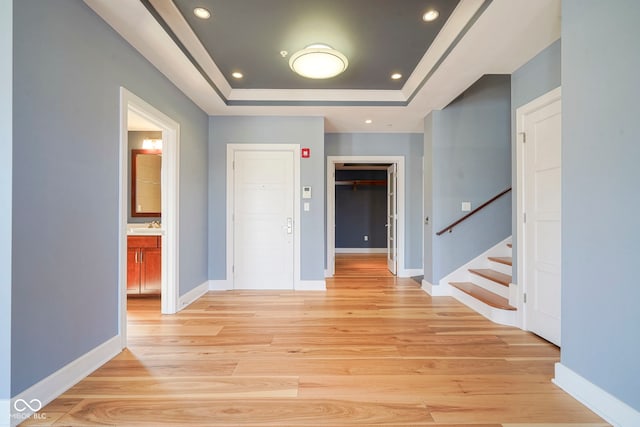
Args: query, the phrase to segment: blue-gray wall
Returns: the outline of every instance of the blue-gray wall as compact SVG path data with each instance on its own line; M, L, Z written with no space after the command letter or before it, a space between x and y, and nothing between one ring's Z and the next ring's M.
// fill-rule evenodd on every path
M637 266L640 253L640 225L638 221L640 177L640 147L638 136L640 48L638 50L640 2L633 0L606 2L590 0L563 0L562 5L562 101L563 105L562 152L562 342L561 363L640 412L640 310L638 306L640 295Z
M12 214L11 210L12 192L12 74L13 60L12 56L13 22L12 1L0 2L0 348L4 349L0 353L0 401L7 401L11 396L10 380L11 364L10 358L11 330L11 238ZM9 424L9 413L3 413L6 408L0 408L0 425Z
M324 244L323 228L325 207L323 197L325 185L323 148L324 120L320 117L235 117L218 116L209 118L209 277L213 280L226 280L226 175L227 143L277 144L297 144L311 149L311 158L300 159L301 186L312 186L311 210L307 212L301 211L301 280L324 280L323 252Z
M118 330L119 114L119 89L124 86L178 122L181 127L180 163L180 294L184 293L207 280L207 116L80 0L36 1L14 1L13 160L12 333L11 353L12 367L12 395L16 395L117 334Z
M422 269L422 180L423 135L419 133L331 133L325 135L325 156L405 156L405 242L404 246L405 254L405 269Z
M557 40L513 73L511 78L512 128L512 181L514 185L512 196L512 216L513 270L514 274L513 281L516 282L515 272L517 271L517 222L516 218L517 208L517 191L515 187L517 170L516 169L516 145L517 141L516 134L517 125L516 118L516 109L560 86L561 82L561 40Z
M337 170L335 174L336 182L342 180L350 181L355 180L375 180L384 181L383 185L364 184L360 185L336 185L335 198L335 248L387 248L387 228L385 227L387 219L387 172L383 170ZM368 236L368 241L364 240L364 235Z
M511 186L511 130L510 75L487 75L480 79L443 110L433 112L425 121L425 174L431 174L431 188L425 188L425 199L432 222L430 254L426 249L425 270L431 271L431 277L425 275L425 280L437 285L440 279L510 235L511 231L511 194L507 194L455 228L452 233L435 236L436 232L463 216L466 212L461 212L461 203L468 200L474 209L497 194Z

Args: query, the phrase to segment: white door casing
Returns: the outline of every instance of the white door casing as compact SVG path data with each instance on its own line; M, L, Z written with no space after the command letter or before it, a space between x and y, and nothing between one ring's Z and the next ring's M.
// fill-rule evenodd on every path
M228 151L228 231L227 248L228 276L233 289L294 289L299 281L299 208L299 146L287 144L228 144Z
M519 141L517 147L518 169L518 282L521 286L524 329L530 330L557 345L561 345L561 90L559 88L516 110Z
M178 299L179 255L178 250L179 226L179 167L180 125L175 121L125 88L120 87L120 187L119 208L120 212L119 229L119 330L123 348L126 347L127 267L127 228L129 191L130 185L127 165L130 154L128 148L128 112L131 110L162 130L163 149L161 181L162 195L161 207L162 211L162 227L164 231L162 238L161 273L161 312L166 315L178 312Z
M326 246L327 252L325 277L332 277L335 272L335 172L336 164L341 163L391 164L392 163L396 165L396 182L397 224L396 228L397 268L397 275L400 277L410 277L410 273L404 269L405 212L404 205L404 166L405 160L404 156L327 156L327 163L326 212Z
M397 169L396 164L393 164L387 168L387 220L386 224L387 238L387 263L389 271L396 276L397 272L397 196Z

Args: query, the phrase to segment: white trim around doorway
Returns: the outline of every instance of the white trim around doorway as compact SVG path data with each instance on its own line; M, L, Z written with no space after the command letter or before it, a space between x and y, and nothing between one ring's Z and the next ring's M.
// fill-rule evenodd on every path
M326 218L327 266L325 273L325 277L333 277L335 273L335 255L336 251L335 244L335 166L339 163L393 164L397 165L397 204L398 208L397 239L397 254L398 266L397 277L411 277L417 270L405 270L405 160L404 156L327 156L327 185L326 190L327 198L326 203L327 209Z
M178 245L179 227L179 163L180 125L175 121L145 101L123 87L120 87L120 138L119 227L119 330L123 349L126 347L127 273L127 234L129 186L128 159L129 155L128 144L128 111L133 111L158 127L162 132L163 147L161 183L162 189L162 229L161 282L161 313L166 314L173 314L178 311L179 263Z

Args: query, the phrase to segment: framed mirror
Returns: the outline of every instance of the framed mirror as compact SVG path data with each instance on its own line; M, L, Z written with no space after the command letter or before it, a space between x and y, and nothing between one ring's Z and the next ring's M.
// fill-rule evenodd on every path
M131 217L161 217L161 175L162 151L158 150L136 149L131 149Z

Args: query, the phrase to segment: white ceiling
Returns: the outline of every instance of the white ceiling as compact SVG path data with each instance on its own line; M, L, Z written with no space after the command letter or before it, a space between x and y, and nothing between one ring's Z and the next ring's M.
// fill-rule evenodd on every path
M176 13L175 5L167 0L149 0L200 66L206 76L201 73L139 0L83 0L201 108L210 115L320 116L325 118L325 132L423 132L423 117L433 110L442 109L482 76L486 74L511 74L539 52L560 37L560 0L493 0L473 23L472 16L486 4L484 0L462 0L401 90L306 90L232 89L216 65L181 15ZM243 103L251 105L228 105L234 103ZM366 119L372 120L372 124L365 124Z

